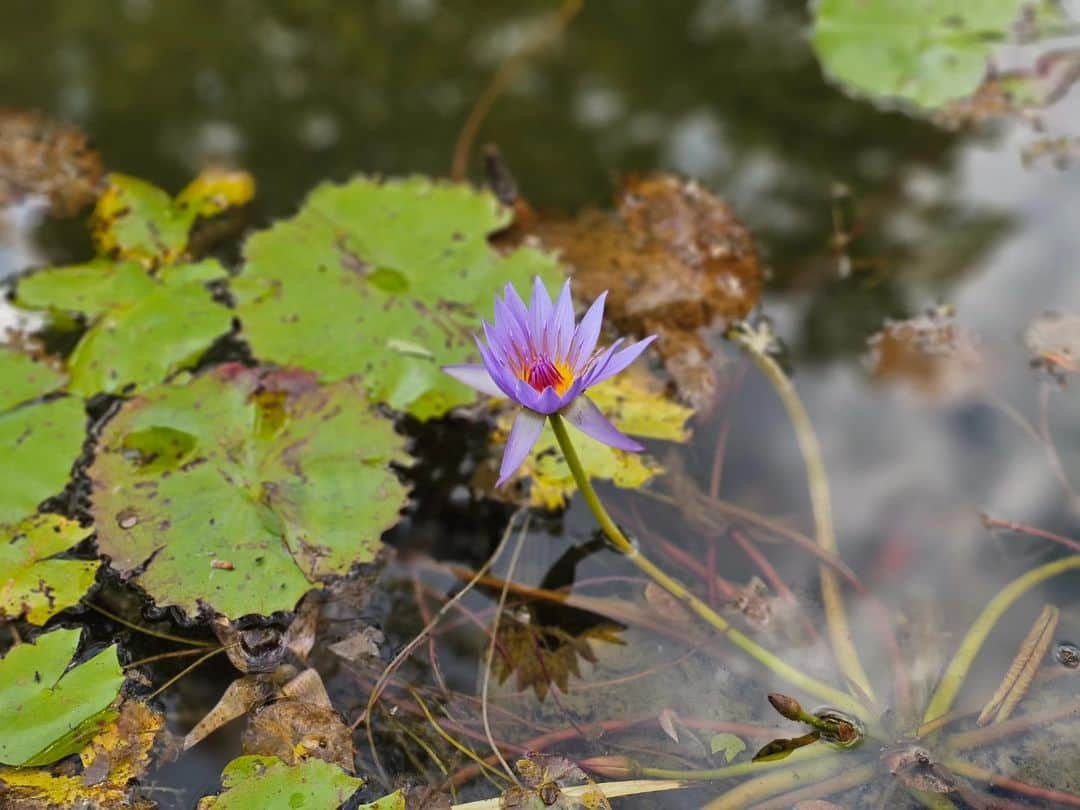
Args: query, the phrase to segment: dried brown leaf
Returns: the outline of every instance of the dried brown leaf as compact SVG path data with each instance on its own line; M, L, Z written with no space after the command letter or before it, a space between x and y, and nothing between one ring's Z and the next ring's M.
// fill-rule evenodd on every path
M232 682L218 702L185 737L182 746L183 750L189 749L227 723L243 715L272 696L275 688L269 680L253 675L246 675Z
M260 708L252 717L242 739L243 754L274 756L291 765L310 758L316 758L339 766L350 774L354 772L355 753L350 731L332 708L293 700L282 700Z
M1056 606L1047 604L1043 609L1021 644L1001 683L978 717L977 724L981 726L994 722L1002 722L1008 718L1029 689L1040 666L1050 649L1061 613Z

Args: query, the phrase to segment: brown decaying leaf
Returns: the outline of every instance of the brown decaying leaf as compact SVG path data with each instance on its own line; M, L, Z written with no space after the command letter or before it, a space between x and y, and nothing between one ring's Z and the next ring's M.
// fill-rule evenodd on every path
M695 182L664 174L626 178L616 196L616 215L588 209L570 220L540 220L531 230L546 246L557 249L573 272L576 294L588 302L608 290L607 313L623 334L659 334L658 349L682 396L698 410L707 411L716 401L721 385L718 361L707 343L705 330L715 329L718 334L730 323L746 316L760 299L763 271L750 233L736 220L729 206Z
M89 146L86 136L75 127L55 121L37 113L17 110L0 110L0 207L11 205L33 195L48 199L51 214L56 217L72 216L91 203L97 195L103 168L99 154Z
M592 626L577 636L556 627L541 627L506 614L500 622L498 633L499 651L493 661L493 670L500 684L516 672L516 689L521 690L532 687L539 699L544 700L552 683L565 693L571 676L581 678L579 660L595 663L597 659L590 644L592 640L623 644L618 635L621 628L614 624L603 622Z
M568 759L557 755L531 753L514 763L523 783L507 790L500 799L500 810L535 810L539 808L553 808L557 810L611 810L611 805L601 791L581 769ZM561 789L570 785L583 783L590 788L577 797L564 794Z
M882 330L869 340L867 364L873 377L877 380L904 384L918 393L934 399L949 400L961 398L977 390L983 385L988 369L974 334L955 323L948 310L943 309L905 320L887 322Z
M182 746L183 750L189 749L227 723L245 714L261 703L266 701L274 694L275 685L267 679L252 675L246 675L232 682L218 702L185 737Z
M344 639L329 646L330 651L342 658L354 663L363 658L377 658L379 654L379 647L385 639L384 635L380 629L368 626Z
M1029 689L1037 671L1050 649L1059 620L1060 613L1057 607L1048 604L1044 606L1032 627L1022 642L1001 683L978 717L977 724L981 726L1006 720Z
M282 700L260 708L252 717L242 737L243 754L275 756L291 765L310 758L316 758L337 765L349 773L354 773L355 754L350 731L332 708L294 700Z

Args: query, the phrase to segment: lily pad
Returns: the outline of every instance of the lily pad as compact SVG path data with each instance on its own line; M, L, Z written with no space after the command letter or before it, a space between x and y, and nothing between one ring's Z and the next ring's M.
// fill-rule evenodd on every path
M191 613L204 604L229 617L292 609L301 596L328 576L345 574L354 563L371 561L380 547L380 535L397 522L408 493L390 465L411 463L390 419L370 408L360 384L351 379L320 387L308 372L265 371L229 364L186 382L159 386L127 404L105 428L90 475L99 548L112 559L112 565L151 594L159 605L176 605Z
M4 466L4 484L0 489L0 525L13 524L36 511L41 501L60 492L68 481L73 463L80 453L85 435L85 415L82 402L69 396L36 404L25 405L0 414L0 452Z
M57 515L40 515L25 520L16 526L0 529L0 582L0 618L13 619L24 615L27 621L40 625L57 613L77 603L93 583L100 563L96 561L53 559L55 555L70 548L89 536L92 530Z
M308 808L318 810L340 806L363 785L363 780L349 776L337 766L313 758L296 765L287 765L274 757L254 756L242 756L228 763L222 774L223 791L220 795L202 798L198 805L198 810L263 810L267 808Z
M977 89L985 74L994 44L1003 40L1020 13L1021 0L818 0L815 11L813 45L826 72L846 86L875 98L907 101L921 108L935 109L949 101L968 96Z
M148 267L173 263L179 260L186 250L191 229L198 218L216 215L227 208L248 202L254 194L254 181L246 173L209 170L198 177L174 199L164 191L140 179L120 174L108 174L106 189L97 202L92 219L93 236L99 253L120 259L136 261Z
M32 643L15 645L0 662L0 763L19 766L34 766L48 764L81 750L106 722L116 716L108 709L119 693L124 677L118 661L116 644L106 648L85 662L65 672L78 646L81 631L61 629L40 636Z
M65 376L44 362L9 347L0 346L0 412L4 411L37 398L61 387L65 380Z
M228 308L214 301L205 283L225 277L225 269L215 260L166 267L153 276L135 262L113 262L98 260L86 264L54 268L31 275L18 284L17 303L28 308L85 314L91 324L68 359L70 390L88 397L99 392L116 392L131 385L138 389L161 381L180 369L193 365L219 336L231 329L232 315Z
M253 236L245 245L246 266L232 286L244 333L259 359L314 369L328 382L359 374L372 400L424 419L440 416L455 406L474 401L475 393L440 370L442 365L478 360L473 337L482 315L489 315L494 296L508 281L525 290L537 274L554 287L560 276L555 258L527 247L502 257L488 245L488 235L510 223L510 213L489 194L461 185L442 184L419 178L381 182L361 177L345 185L323 185L314 190L297 216Z
M587 394L620 431L634 436L684 443L691 436L685 424L693 414L692 409L673 401L662 392L645 371L633 367L589 390ZM531 479L528 498L531 505L549 509L560 509L577 489L574 479L564 460L551 427L546 424L530 456L519 469L518 477ZM593 480L604 479L622 488L636 489L664 471L663 467L648 455L617 450L571 428L574 443L586 471ZM493 438L500 444L505 441L515 414L515 410L508 410L501 417Z

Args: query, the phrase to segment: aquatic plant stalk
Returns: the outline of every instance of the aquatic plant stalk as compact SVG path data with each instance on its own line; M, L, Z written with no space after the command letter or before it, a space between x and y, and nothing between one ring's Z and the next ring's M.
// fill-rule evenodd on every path
M924 713L923 723L929 723L950 710L976 657L990 632L1003 615L1015 601L1033 587L1047 579L1070 570L1080 569L1080 555L1072 555L1035 568L1009 583L989 602L968 631L938 684Z
M829 756L816 761L803 763L777 770L743 782L703 807L703 810L741 810L773 796L829 777L844 767L848 763L840 756ZM751 763L761 767L769 763ZM784 760L783 765L797 755L793 753L789 760ZM825 753L835 753L828 749L821 749Z
M806 467L810 499L815 525L815 536L822 549L835 557L837 546L832 519L831 498L821 447L811 421L799 396L789 378L775 361L756 340L739 330L733 330L733 338L745 349L772 384L783 404L791 421ZM819 565L823 606L830 638L840 669L860 693L874 701L874 692L857 653L848 621L839 580L832 569L824 565Z
M627 538L610 517L594 489L576 451L562 417L556 413L548 417L564 457L582 496L600 527L613 545L643 573L688 607L691 611L724 636L732 643L787 682L842 710L863 718L869 716L866 708L851 696L820 681L801 670L788 664L735 628L677 580L665 573L640 552L637 546Z

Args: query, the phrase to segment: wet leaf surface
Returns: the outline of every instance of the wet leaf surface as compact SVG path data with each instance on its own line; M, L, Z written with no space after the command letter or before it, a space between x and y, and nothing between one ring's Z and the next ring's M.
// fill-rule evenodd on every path
M61 387L65 381L65 376L42 359L32 357L18 350L0 345L0 412L8 410L44 395Z
M673 401L643 369L633 367L589 390L588 395L605 415L623 432L635 437L685 443L691 436L686 424L693 414L692 410ZM550 425L546 425L531 454L519 469L515 480L529 479L528 498L532 505L549 509L560 509L577 489L572 475L564 460ZM617 450L572 429L576 448L585 469L593 480L602 479L627 489L636 489L663 472L663 467L648 455ZM507 409L500 417L493 441L500 444L506 441L515 412Z
M117 647L113 645L65 672L78 647L81 631L60 629L38 636L34 643L15 645L0 661L0 763L21 766L45 765L80 751L98 731L103 723L113 719L108 709L117 696L124 679L117 657Z
M228 617L292 609L303 594L330 576L345 574L354 564L371 561L380 547L380 534L396 523L408 492L390 465L411 463L390 420L367 407L362 388L352 380L319 387L311 375L299 372L263 371L228 364L182 384L162 386L127 404L105 429L90 475L99 548L111 557L112 565L150 593L159 605L177 605L193 615L205 604ZM230 568L212 565L214 561L228 560Z
M71 390L88 397L100 392L142 389L196 363L217 338L231 329L232 313L213 299L205 284L225 277L227 271L215 260L166 267L153 276L135 262L110 262L98 260L86 264L55 268L33 274L20 283L17 293L18 304L32 309L84 314L90 325L67 360Z
M185 255L191 230L197 219L216 215L231 207L247 203L254 194L254 180L243 172L227 172L215 169L202 173L174 198L155 186L137 178L119 174L109 174L106 188L96 204L92 220L93 233L98 252L118 259L134 261L148 267L177 262Z
M53 217L73 216L95 199L103 168L99 154L89 146L86 136L76 128L50 119L37 113L14 110L0 110L0 207L16 204L29 196L38 196L47 199Z
M94 582L100 562L52 558L79 543L91 534L91 529L81 527L78 523L56 515L40 515L24 520L21 524L0 528L0 618L9 619L22 617L34 624L43 624L55 614L77 603Z
M570 221L543 221L533 229L545 244L555 247L574 272L575 292L588 302L608 290L606 313L622 331L635 335L660 334L656 345L682 396L697 409L709 410L720 393L722 360L715 357L704 333L711 328L720 332L733 321L745 317L757 303L762 289L762 268L750 233L738 222L729 206L698 183L666 174L629 178L617 194L617 216L591 210Z
M1021 0L987 0L977 3L955 0L822 0L816 6L812 42L825 72L848 88L884 101L904 101L929 110L973 93L983 79L995 42L1003 38L1020 15Z
M274 757L252 756L241 756L228 764L222 774L222 791L220 795L203 798L198 805L198 810L263 810L268 807L311 808L328 808L340 806L363 784L362 780L350 776L336 766L317 759L310 759L291 767Z
M478 360L473 335L479 331L480 317L489 317L494 293L510 282L525 291L537 274L553 286L560 276L554 259L527 247L502 258L487 243L488 234L508 223L509 214L489 195L461 186L414 178L383 183L361 178L342 186L323 185L311 193L298 215L250 238L245 247L246 266L232 285L244 333L259 359L310 368L329 382L358 374L371 399L426 420L443 414L453 407L474 401L476 394L441 371L443 365Z

